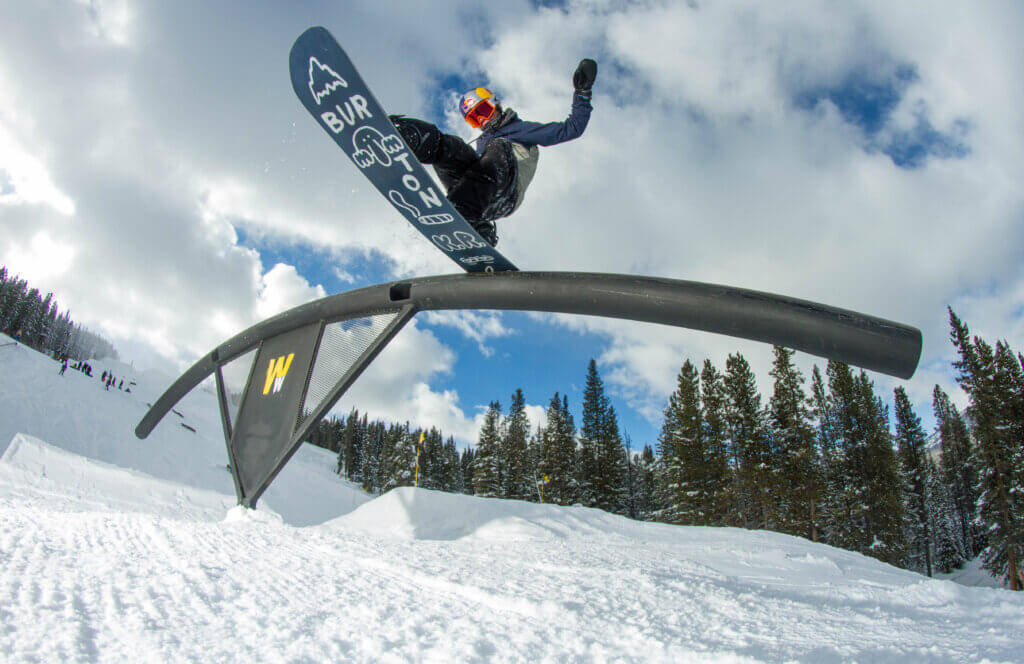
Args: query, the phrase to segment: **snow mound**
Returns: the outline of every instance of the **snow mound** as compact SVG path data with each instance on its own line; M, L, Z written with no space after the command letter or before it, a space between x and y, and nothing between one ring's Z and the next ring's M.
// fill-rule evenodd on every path
M229 496L158 479L141 472L126 469L71 453L28 435L16 434L0 458L0 493L20 492L21 497L33 494L59 504L65 511L113 511L149 513L171 518L193 521L219 520L235 501Z
M351 528L367 532L412 539L435 540L454 540L471 537L486 540L513 541L539 541L583 536L610 535L619 530L635 530L634 522L596 509L581 507L564 507L509 500L492 499L407 487L394 489L380 497L325 525L334 528Z

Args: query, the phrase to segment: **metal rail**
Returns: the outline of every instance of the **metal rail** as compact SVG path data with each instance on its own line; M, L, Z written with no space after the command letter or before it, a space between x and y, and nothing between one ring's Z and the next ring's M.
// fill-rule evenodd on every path
M466 274L426 277L392 282L333 295L300 306L258 324L229 339L194 364L157 401L136 427L136 435L144 439L176 402L224 364L258 345L261 341L318 321L334 322L412 307L412 315L420 311L469 309L538 311L611 317L695 329L782 346L901 378L913 376L923 347L921 333L916 328L867 315L799 299L750 290L689 281L611 274L563 272L505 272L490 274Z

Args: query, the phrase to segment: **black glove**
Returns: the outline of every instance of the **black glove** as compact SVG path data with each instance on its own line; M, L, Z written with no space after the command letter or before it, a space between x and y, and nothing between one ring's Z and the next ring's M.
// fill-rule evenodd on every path
M591 59L583 59L580 62L573 76L573 83L576 93L585 96L588 100L591 94L591 90L596 78L597 72L597 63Z

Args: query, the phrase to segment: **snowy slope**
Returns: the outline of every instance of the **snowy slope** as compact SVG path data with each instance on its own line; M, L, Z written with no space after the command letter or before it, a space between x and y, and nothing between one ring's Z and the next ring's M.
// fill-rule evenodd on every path
M24 346L1 346L12 340L0 334L0 371L5 385L0 391L0 454L17 433L24 433L76 454L171 481L226 494L234 500L235 490L227 464L227 457L215 395L211 391L200 388L187 395L145 440L138 440L133 433L137 422L174 378L150 372L138 373L128 365L110 361L94 361L92 378L70 368L60 377L59 364ZM359 488L339 480L334 472L337 456L314 446L303 445L261 499L262 505L279 513L291 525L307 525L322 522L347 512L371 498ZM103 371L112 371L132 391L105 390L100 379Z
M130 395L105 393L95 380L58 378L56 364L21 347L17 355L0 353L0 370L6 378L0 397L0 435L8 436L0 472L0 662L456 661L686 661L933 662L1024 661L1018 640L1024 625L1024 602L1019 594L923 578L856 554L773 533L639 523L586 508L568 508L401 489L371 501L331 473L332 455L304 449L293 459L256 512L236 508L211 395L195 394L179 409L197 434L167 420L144 442L130 434L136 419L163 385L144 386Z

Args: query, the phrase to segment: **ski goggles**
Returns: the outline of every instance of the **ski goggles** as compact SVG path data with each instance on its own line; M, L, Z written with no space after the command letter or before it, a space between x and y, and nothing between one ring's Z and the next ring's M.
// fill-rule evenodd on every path
M471 98L464 99L462 111L465 120L474 128L480 128L490 120L494 115L496 110L496 105L489 99L493 96L489 91L484 88L477 88L475 91L479 101L472 100Z

